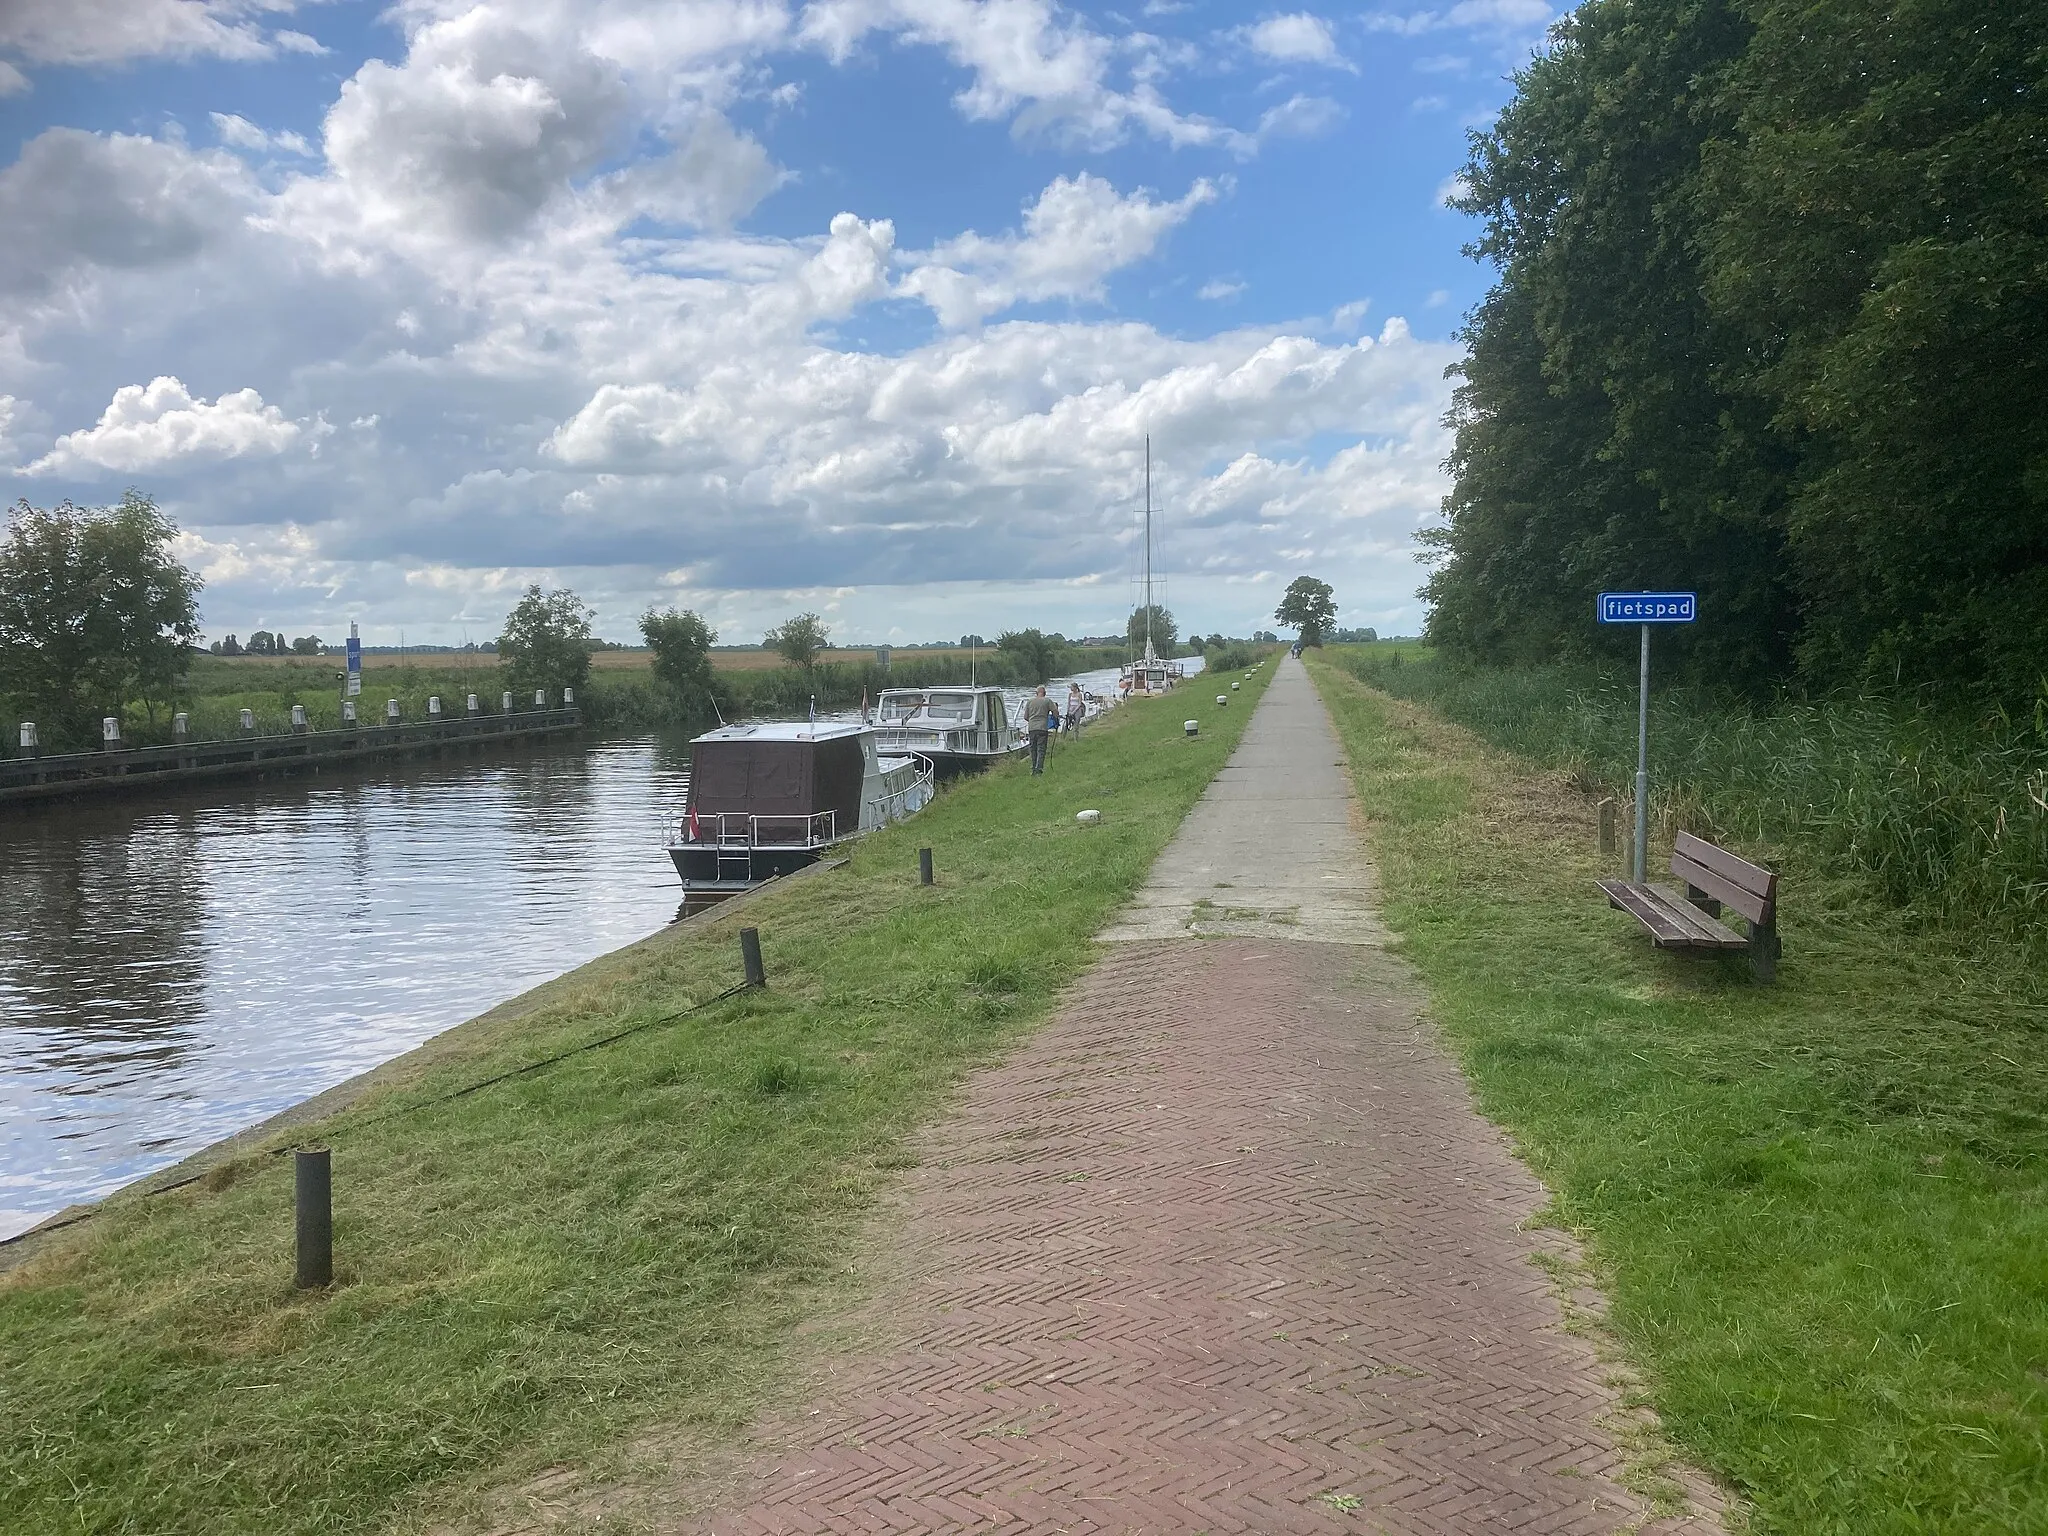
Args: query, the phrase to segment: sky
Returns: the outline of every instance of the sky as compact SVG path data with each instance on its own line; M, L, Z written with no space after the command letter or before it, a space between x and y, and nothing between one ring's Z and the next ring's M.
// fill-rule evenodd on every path
M104 505L138 489L176 521L210 638L262 629L415 644L491 639L527 584L574 588L621 641L649 605L695 608L732 644L809 609L844 643L907 643L1029 625L1074 635L1119 632L1136 596L1149 435L1159 591L1186 631L1253 633L1299 574L1334 586L1342 625L1414 634L1422 621L1413 535L1438 513L1458 325L1489 279L1462 251L1472 221L1446 206L1474 128L1488 124L1554 15L1542 0L1279 9L1178 0L1100 7L1013 0L0 0L0 469L13 500Z

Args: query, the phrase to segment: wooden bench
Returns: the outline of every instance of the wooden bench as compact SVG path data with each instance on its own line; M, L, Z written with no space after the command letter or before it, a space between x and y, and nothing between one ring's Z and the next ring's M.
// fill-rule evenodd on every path
M1690 833L1679 833L1671 863L1671 873L1685 887L1682 895L1675 887L1606 879L1597 882L1613 906L1628 912L1649 931L1653 944L1662 949L1748 953L1757 981L1771 981L1781 948L1776 929L1777 875ZM1748 921L1746 937L1718 921L1724 905Z

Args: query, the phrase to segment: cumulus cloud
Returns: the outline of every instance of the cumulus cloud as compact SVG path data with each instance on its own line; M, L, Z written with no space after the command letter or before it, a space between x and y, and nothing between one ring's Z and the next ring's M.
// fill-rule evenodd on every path
M1448 30L1461 30L1478 34L1518 35L1546 27L1556 13L1545 0L1464 0L1442 11L1427 10L1411 12L1368 12L1359 19L1373 30L1413 36Z
M1283 138L1313 139L1332 131L1345 117L1344 109L1334 100L1298 94L1262 114L1256 137L1260 141Z
M210 402L195 398L177 377L160 376L147 385L129 385L118 389L96 426L61 435L49 453L25 468L27 474L86 473L99 469L126 472L157 469L182 461L211 461L282 453L301 437L302 427L265 402L254 388L235 391Z
M1206 301L1218 302L1234 299L1246 291L1247 284L1241 281L1229 281L1217 279L1204 284L1198 291L1197 297Z
M264 14L294 11L296 0L10 0L0 11L0 49L37 64L106 65L153 57L188 58L207 56L241 60L268 58L280 50L319 51L319 44L301 33L272 31L264 25Z
M908 41L941 49L957 65L971 72L971 83L954 97L955 105L972 120L1010 120L1018 134L1044 133L1078 146L1101 149L1123 142L1134 130L1177 146L1217 146L1241 151L1251 144L1244 134L1205 118L1178 113L1164 100L1153 79L1160 67L1156 41L1128 38L1126 48L1045 0L815 0L803 9L798 37L841 62L872 32L888 32ZM1121 52L1137 54L1129 88L1119 88L1111 78Z
M1316 63L1349 67L1339 53L1333 28L1322 18L1309 13L1288 13L1270 16L1240 31L1239 36L1257 54L1270 61L1282 63Z
M201 154L145 137L52 127L30 141L14 164L0 171L0 226L11 233L0 245L0 292L41 294L77 267L146 268L181 263L240 222L249 190L244 171L230 156Z
M1144 189L1125 199L1108 181L1085 173L1077 178L1057 177L1025 213L1022 232L991 238L971 232L910 259L915 265L898 290L929 304L944 326L955 328L977 324L986 316L1020 303L1064 299L1101 299L1106 277L1151 255L1169 231L1219 194L1213 183L1199 179L1180 200L1159 203Z

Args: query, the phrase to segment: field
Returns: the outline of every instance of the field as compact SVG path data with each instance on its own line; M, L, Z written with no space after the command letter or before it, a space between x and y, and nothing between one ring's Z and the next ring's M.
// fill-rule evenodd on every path
M364 673L410 669L444 675L495 670L497 663L496 653L431 651L405 653L377 651L363 656ZM243 656L211 659L214 663L277 670L340 671L341 656ZM714 670L730 672L750 672L782 669L791 666L779 653L764 649L729 650L715 649L710 653ZM892 659L907 662L927 660L968 666L971 656L986 664L994 649L988 646L972 653L967 648L893 648ZM652 653L646 649L596 650L591 657L593 671L620 672L646 671L651 667ZM874 661L875 647L831 648L820 654L820 664L864 664Z
M1859 1536L1938 1532L1967 1536L2048 1531L2048 983L2034 950L1996 924L1965 932L1892 904L1866 873L1821 875L1825 857L1801 853L1785 882L1780 921L1785 951L1775 986L1757 987L1741 964L1656 953L1592 886L1619 864L1598 855L1594 800L1575 770L1501 752L1427 708L1367 687L1330 655L1310 662L1349 754L1394 929L1428 983L1433 1015L1458 1052L1486 1113L1504 1126L1555 1194L1550 1219L1579 1233L1613 1303L1610 1321L1675 1441L1749 1497L1759 1531ZM1515 680L1476 678L1460 686L1505 697ZM1539 733L1535 708L1497 713Z
M845 1291L863 1220L905 1162L904 1137L942 1109L958 1077L1043 1019L1059 987L1092 960L1090 937L1129 894L1230 751L1251 709L1229 710L1196 740L1181 735L1182 703L1135 701L1056 753L1045 779L1012 762L948 791L913 821L860 842L851 864L763 895L742 910L761 931L770 987L704 1005L737 980L736 911L669 929L433 1042L349 1111L297 1133L333 1146L338 1284L324 1295L292 1291L290 1166L259 1149L160 1199L120 1198L0 1280L0 1529L14 1536L87 1530L287 1536L465 1526L506 1482L615 1459L650 1425L716 1440L778 1388L803 1322ZM451 1100L458 1089L633 1026L647 1026L615 1044ZM937 850L938 885L917 885L918 846ZM1080 807L1100 809L1100 826L1076 825Z

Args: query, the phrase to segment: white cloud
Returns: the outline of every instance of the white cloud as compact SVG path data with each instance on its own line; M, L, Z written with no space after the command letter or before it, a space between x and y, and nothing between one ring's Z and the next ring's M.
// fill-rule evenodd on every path
M1103 149L1122 142L1134 129L1176 146L1217 146L1241 151L1251 147L1245 135L1211 120L1177 113L1162 98L1153 79L1159 71L1157 41L1134 36L1126 45L1138 55L1129 90L1117 89L1109 77L1121 51L1116 43L1047 0L815 0L804 8L798 30L801 39L841 62L873 31L938 48L973 75L970 84L954 97L955 104L970 120L1011 120L1018 134L1044 133L1081 147Z
M275 150L301 157L310 156L315 152L302 135L288 131L272 133L238 115L214 112L209 115L222 143L238 148L259 152Z
M1270 109L1262 115L1256 137L1261 141L1278 138L1310 139L1322 136L1335 128L1346 116L1343 107L1330 98L1297 95Z
M265 13L290 12L296 0L9 0L0 9L0 48L37 64L102 65L153 57L189 58L206 56L249 61L273 56L279 47L303 50L312 40L299 33L268 33L259 18Z
M1411 37L1440 31L1461 30L1483 35L1519 35L1545 28L1556 14L1544 0L1464 0L1444 11L1390 12L1370 12L1359 18L1367 28Z
M0 99L29 91L31 86L27 76L18 68L4 59L0 59Z
M52 127L28 142L15 163L0 171L0 227L12 232L0 245L0 292L42 294L79 267L144 269L182 262L238 225L250 190L243 167L230 156L199 153L144 137Z
M1450 208L1469 195L1472 189L1470 183L1462 173L1454 173L1439 184L1434 195L1434 201L1438 206Z
M1197 292L1197 297L1203 300L1219 302L1234 299L1247 290L1247 284L1241 281L1228 281L1217 279L1204 284Z
M177 377L160 376L146 386L128 385L117 390L96 426L60 436L50 452L20 472L29 474L88 473L96 469L129 472L160 468L180 461L229 459L282 453L301 437L302 428L250 388L225 394L212 403L194 397Z
M1322 18L1308 13L1288 13L1268 17L1242 30L1241 35L1254 51L1268 60L1285 63L1314 63L1344 65L1331 25Z
M1085 173L1076 179L1056 178L1025 213L1022 233L990 238L969 232L932 250L905 257L914 265L898 291L928 303L944 325L953 328L977 324L986 316L1020 303L1065 299L1102 299L1104 278L1151 255L1169 231L1219 194L1213 183L1199 179L1179 201L1157 202L1143 189L1125 199L1106 180Z

